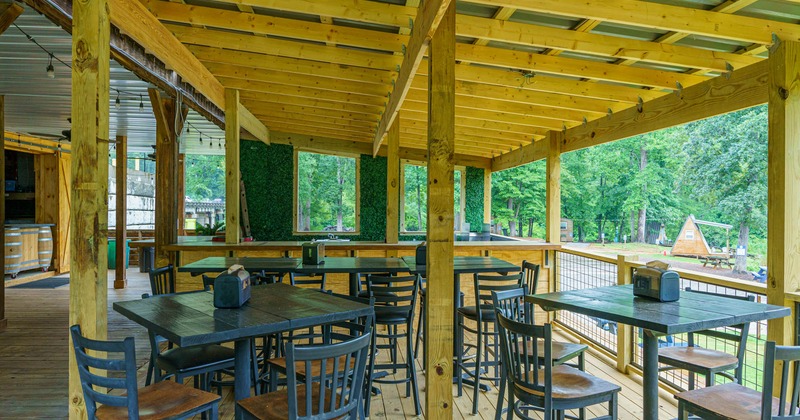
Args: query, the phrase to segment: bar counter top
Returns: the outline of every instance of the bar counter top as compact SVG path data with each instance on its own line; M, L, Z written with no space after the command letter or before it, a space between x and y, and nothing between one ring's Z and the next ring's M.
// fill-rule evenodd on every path
M311 241L264 241L242 242L238 244L227 244L223 242L214 242L208 237L187 236L179 238L178 243L167 245L165 251L256 251L279 250L300 250L303 244ZM560 245L539 241L522 241L511 240L507 241L458 241L454 242L456 249L466 249L473 248L499 250L555 250L560 249ZM401 241L395 244L389 244L377 241L318 241L324 244L326 248L354 250L414 250L422 241ZM130 247L154 247L154 240L132 241Z

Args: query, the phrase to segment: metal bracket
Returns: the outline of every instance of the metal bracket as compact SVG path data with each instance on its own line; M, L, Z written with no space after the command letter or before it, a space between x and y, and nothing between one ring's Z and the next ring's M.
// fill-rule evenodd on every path
M678 98L682 98L682 94L683 88L682 84L680 82L676 82L676 89L675 93Z
M637 110L639 113L643 112L643 100L641 96L638 96L637 109Z
M414 24L413 18L410 17L408 18L409 22L409 29L412 30L413 30Z
M407 50L407 48L405 44L401 44L401 49L403 54L405 55Z
M583 118L583 122L582 123L584 127L586 127L588 123L587 119L588 118L584 116Z
M398 63L398 65L396 65L396 72L398 72L399 73L401 69L401 67Z
M768 48L769 54L773 54L781 42L780 38L778 37L776 33L772 33L772 45Z
M565 124L563 122L562 124L562 134L566 134L567 128Z
M613 115L613 110L610 108L608 108L607 111L607 119L611 119Z
M732 73L734 70L733 66L728 62L726 62L726 72L724 73L723 74L726 79L726 80L730 80Z

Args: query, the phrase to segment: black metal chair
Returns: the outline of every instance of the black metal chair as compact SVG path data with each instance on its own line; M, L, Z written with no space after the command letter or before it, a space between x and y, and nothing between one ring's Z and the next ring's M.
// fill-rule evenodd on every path
M737 383L728 383L679 393L674 396L678 401L678 419L688 419L690 414L696 415L706 419L727 419L784 420L800 418L800 409L798 398L800 391L800 346L777 346L775 342L769 340L765 346L762 387L760 392ZM779 392L775 398L775 361L782 362Z
M303 347L287 344L287 355L286 359L288 383L285 389L242 400L238 403L245 413L245 418L258 419L307 419L322 420L344 418L364 418L363 395L368 357L373 336L370 331L359 337L346 341L333 344ZM298 380L298 365L307 372L311 372L315 363L319 368L319 376L306 375L303 380Z
M668 366L660 367L659 371L681 369L689 371L688 386L690 391L695 388L696 374L704 375L706 379L705 387L714 386L716 375L720 375L741 384L742 374L742 364L746 350L750 322L718 329L703 330L687 334L688 347L672 346L660 348L658 354L658 362ZM736 355L732 355L726 352L699 346L697 336L702 336L734 343L736 347ZM735 296L707 292L693 291L688 286L685 291L715 296L722 296L741 300L754 301L755 295ZM728 373L733 370L733 374Z
M326 273L314 273L306 274L294 273L290 273L290 284L293 286L312 288L318 289L321 291L325 291L326 281Z
M608 403L608 419L616 420L618 396L621 387L588 374L578 369L564 364L555 366L551 363L540 363L538 356L540 352L539 347L543 347L544 360L552 360L552 332L550 324L536 325L515 321L505 316L501 308L495 309L498 324L504 373L509 385L509 408L514 410L507 415L510 420L514 414L524 419L533 419L527 413L528 407L538 407L544 410L544 419L564 419L566 410L580 409L597 404Z
M151 349L151 353L146 384L150 383L151 368L153 376L153 382L158 383L172 376L176 382L183 384L183 380L190 377L194 378L194 387L208 391L211 379L209 375L226 370L232 370L234 366L234 349L217 344L213 344L183 347L173 347L161 352L161 344L167 340L148 329L148 333ZM149 298L149 294L143 294L142 299Z
M157 268L149 272L149 276L152 295L171 294L176 292L176 287L174 273L174 268L171 264L164 267Z
M468 375L474 381L473 388L473 402L472 414L477 414L481 380L490 380L496 383L500 379L499 366L497 332L494 328L496 319L495 312L492 302L492 292L517 289L522 287L522 272L506 275L474 274L475 306L463 306L457 309L457 330L456 344L457 358L455 368L457 379L457 395L461 397L463 390L463 375ZM476 334L476 344L468 343L464 341L465 332ZM465 356L465 352L473 348L476 354ZM494 374L490 377L487 370L493 366ZM476 323L474 328L467 324L467 320ZM489 359L490 354L495 355L493 359ZM490 343L494 352L490 352ZM492 338L491 344L488 338Z
M539 275L540 269L540 265L529 262L527 260L523 260L522 265L523 281L527 288L527 291L531 294L537 294Z
M534 324L534 314L533 305L525 302L524 297L527 293L527 287L492 293L493 306L511 320L523 323ZM585 372L585 353L588 348L585 344L561 342L553 342L550 363L554 366L566 364ZM500 382L500 386L496 408L496 420L500 419L503 411L504 398L507 384L504 376ZM536 356L540 364L545 364L544 348L541 344L535 353L532 349L528 349L528 354ZM585 410L581 409L579 418L585 418ZM578 363L568 363L576 359Z
M383 334L374 333L375 339L383 338L388 340L388 344L375 345L375 348L389 349L390 362L386 363L375 363L374 367L375 371L373 381L377 383L397 384L406 383L406 397L413 393L415 408L415 415L421 415L421 407L419 399L419 388L417 382L414 355L412 347L414 311L420 283L418 275L388 277L376 275L369 275L367 279L367 292L375 301L375 324L386 326L387 332ZM406 374L404 378L398 379L385 379L389 369L395 372L399 369L403 369ZM397 351L400 344L399 339L405 339L406 353L402 361L398 358ZM400 331L401 326L405 326L405 331Z
M217 395L188 387L169 381L162 382L139 389L137 385L135 346L134 340L131 336L121 341L99 341L84 337L78 325L72 325L70 329L79 374L89 419L104 418L139 419L140 414L150 419L190 418L197 414L208 413L212 419L218 418L218 406L221 398ZM124 395L117 395L123 390ZM86 353L91 350L92 356Z
M426 278L421 276L421 281L419 289L419 318L417 324L417 330L414 348L414 358L418 357L420 342L424 344L425 336L427 330L426 309ZM458 307L463 306L465 296L463 292L459 292L459 300Z

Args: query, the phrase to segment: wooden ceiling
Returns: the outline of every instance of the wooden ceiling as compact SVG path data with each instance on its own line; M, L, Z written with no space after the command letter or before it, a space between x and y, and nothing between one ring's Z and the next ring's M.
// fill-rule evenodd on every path
M475 0L457 3L456 90L456 153L485 158L497 157L545 137L549 130L565 130L612 115L646 102L764 60L774 35L781 39L800 40L800 0L664 0L657 2L629 0ZM183 0L179 1L142 0L142 4L226 87L240 89L242 104L271 130L373 144L385 129L381 120L392 99L418 11L419 0ZM398 101L401 147L425 149L427 129L427 64L423 61L409 79L407 94Z

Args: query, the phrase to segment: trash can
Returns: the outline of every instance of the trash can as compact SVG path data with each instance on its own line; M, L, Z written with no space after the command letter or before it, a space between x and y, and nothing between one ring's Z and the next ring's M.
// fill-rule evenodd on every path
M108 269L116 269L116 239L109 239L108 244ZM127 269L129 266L130 245L130 240L126 240L125 247L125 268Z
M154 268L154 247L139 247L139 272L151 272Z

